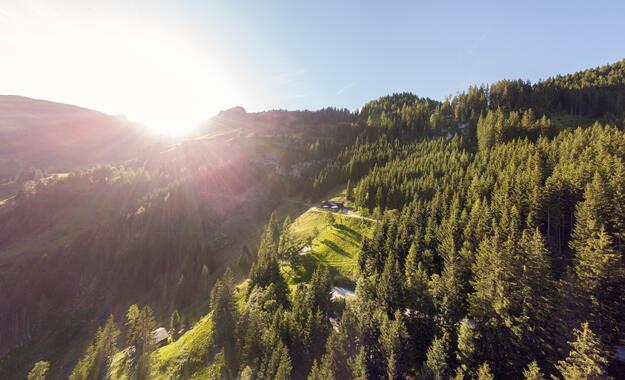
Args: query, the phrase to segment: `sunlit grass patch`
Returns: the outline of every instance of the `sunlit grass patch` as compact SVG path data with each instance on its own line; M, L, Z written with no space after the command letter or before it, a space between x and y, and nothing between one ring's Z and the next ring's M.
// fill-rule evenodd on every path
M298 240L312 239L312 250L308 253L299 256L294 259L291 265L284 268L283 272L290 283L307 282L316 267L322 265L327 266L336 281L344 283L351 283L354 279L357 266L358 255L361 247L363 236L370 236L372 232L372 222L360 219L345 216L338 213L333 214L335 221L334 225L329 225L327 212L314 210L309 210L294 222L292 231Z

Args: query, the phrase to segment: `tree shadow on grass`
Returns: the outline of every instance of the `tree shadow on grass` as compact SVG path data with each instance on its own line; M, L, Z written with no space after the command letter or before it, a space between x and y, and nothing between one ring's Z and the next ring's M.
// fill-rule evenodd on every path
M343 224L336 224L334 227L338 230L342 232L347 235L356 242L360 242L362 239L362 234L348 226Z
M320 243L324 244L336 252L343 256L350 257L349 253L332 241L331 241L327 239L323 239Z

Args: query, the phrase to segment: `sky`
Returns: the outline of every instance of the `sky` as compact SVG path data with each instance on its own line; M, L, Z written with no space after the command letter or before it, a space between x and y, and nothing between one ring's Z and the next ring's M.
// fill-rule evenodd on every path
M531 81L625 59L625 2L617 1L346 1L316 1L102 0L0 0L0 94L13 94L73 104L113 114L120 114L161 132L174 133L187 130L221 110L240 105L251 111L274 109L317 109L328 106L356 109L370 100L394 92L408 91L438 100L474 85L490 83L497 80L523 78Z

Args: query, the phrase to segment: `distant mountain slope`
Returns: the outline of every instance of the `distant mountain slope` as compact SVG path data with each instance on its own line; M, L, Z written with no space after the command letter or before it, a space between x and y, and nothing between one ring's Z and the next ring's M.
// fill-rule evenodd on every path
M0 181L12 179L22 171L32 168L38 168L50 171L68 171L85 165L122 162L127 159L136 156L137 152L146 144L146 134L135 125L122 118L75 106L11 95L0 95Z
M350 128L350 124L354 119L354 114L346 109L329 107L314 111L305 110L301 111L273 110L248 113L244 108L239 106L220 112L205 123L196 133L200 135L218 131L231 130L235 128L242 128L248 133L254 133L264 135L290 135L301 133L315 135L325 128L340 129ZM333 136L337 133L333 132Z

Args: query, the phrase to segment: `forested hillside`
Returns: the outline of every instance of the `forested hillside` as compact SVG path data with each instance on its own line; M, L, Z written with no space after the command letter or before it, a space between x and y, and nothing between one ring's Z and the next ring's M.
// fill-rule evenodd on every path
M275 111L255 115L236 108L217 116L218 134L199 138L142 158L131 166L98 168L54 180L28 183L13 202L0 208L1 262L8 296L1 302L3 337L18 346L2 361L7 374L16 374L40 360L34 372L49 365L51 375L76 379L188 378L261 379L509 379L589 379L624 378L625 329L625 60L611 65L532 83L519 80L474 87L440 102L402 92L370 101L355 113L330 108L316 113ZM347 207L341 214L319 209L313 204L334 196ZM160 325L169 330L169 341L157 347L151 332ZM44 354L71 342L71 349L55 357ZM28 283L15 281L24 271L35 271ZM51 343L48 322L62 328ZM59 219L75 223L58 227Z

